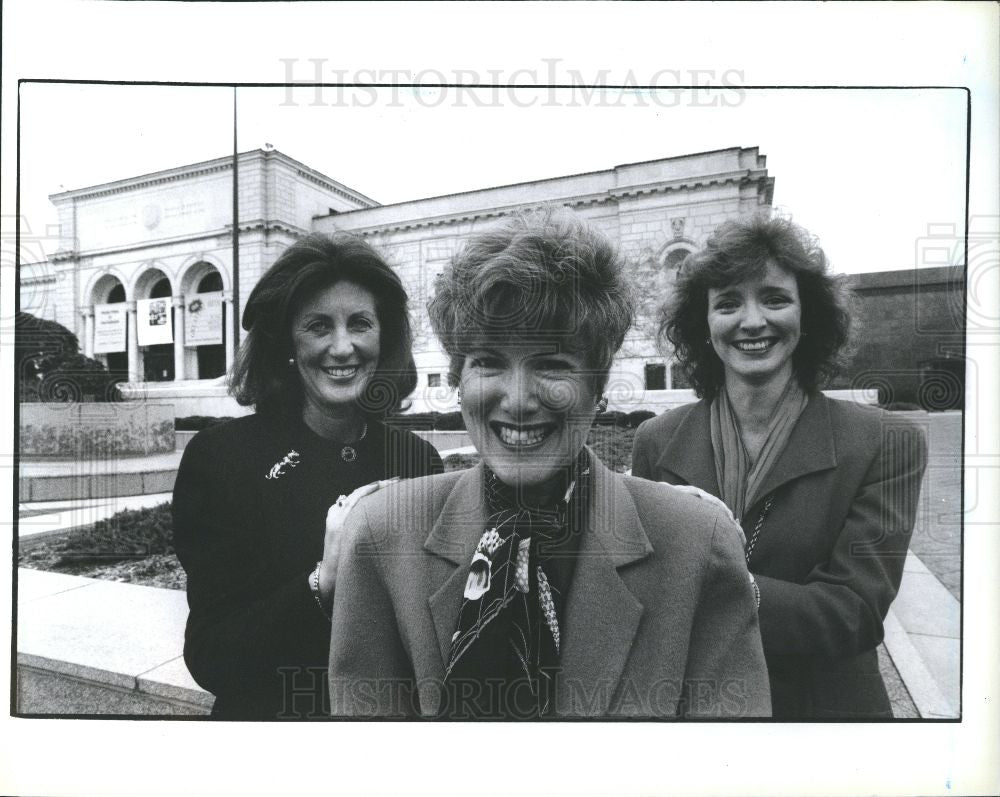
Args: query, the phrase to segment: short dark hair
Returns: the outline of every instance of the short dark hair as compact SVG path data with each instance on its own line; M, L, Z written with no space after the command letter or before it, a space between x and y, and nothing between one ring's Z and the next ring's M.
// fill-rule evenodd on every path
M582 354L593 371L598 392L603 389L610 366L633 320L634 304L631 289L623 278L622 261L609 240L570 212L552 207L530 212L518 212L495 227L473 235L437 279L435 295L428 308L433 328L451 359L449 378L456 385L466 350L484 341L518 340L549 341Z
M305 236L288 247L258 281L247 302L241 324L248 333L238 352L229 379L229 391L241 405L253 405L258 412L269 414L295 412L301 409L304 396L297 370L288 366L294 351L291 324L295 314L306 299L342 280L350 281L370 291L374 297L380 326L380 358L360 402L360 410L371 417L383 417L400 408L401 402L416 388L417 378L412 351L412 334L407 307L408 297L399 277L377 250L358 236L340 232L330 235L315 233Z
M802 336L792 356L794 373L805 392L813 392L840 369L847 357L851 323L851 295L844 276L831 273L827 257L814 237L789 219L762 213L724 222L710 235L703 250L689 255L681 265L674 292L662 308L659 329L660 338L673 345L674 353L699 397L713 399L724 382L724 366L709 341L708 314L708 291L761 275L770 261L793 274L797 281L802 309L801 320Z

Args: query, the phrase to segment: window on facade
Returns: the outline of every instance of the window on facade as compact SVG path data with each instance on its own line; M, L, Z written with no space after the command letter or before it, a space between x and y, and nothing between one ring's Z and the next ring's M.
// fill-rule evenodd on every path
M671 384L674 389L683 389L692 388L686 372L680 365L675 363L671 365Z
M223 290L223 286L221 276L218 272L213 272L204 276L198 283L197 292L199 293L218 292Z
M645 390L662 390L666 389L666 366L661 363L647 363L645 366Z
M441 373L429 373L427 376L427 383L428 387L441 387Z
M669 252L664 261L665 268L669 270L674 270L678 269L685 258L691 253L689 249L679 248Z
M169 280L165 277L157 281L153 286L150 292L149 298L163 298L171 296L171 289Z

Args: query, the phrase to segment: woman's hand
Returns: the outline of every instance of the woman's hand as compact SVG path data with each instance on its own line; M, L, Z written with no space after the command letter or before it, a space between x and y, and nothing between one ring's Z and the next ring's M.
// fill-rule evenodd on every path
M692 485L671 485L672 488L688 494L693 495L718 507L731 519L738 530L743 545L746 545L746 538L739 521L734 517L730 508L719 498L709 493L702 489Z
M331 604L334 592L343 527L352 508L362 498L393 482L398 481L398 477L387 480L374 482L356 489L348 496L341 496L329 509L327 514L323 558L319 574L319 584L320 598L328 608Z

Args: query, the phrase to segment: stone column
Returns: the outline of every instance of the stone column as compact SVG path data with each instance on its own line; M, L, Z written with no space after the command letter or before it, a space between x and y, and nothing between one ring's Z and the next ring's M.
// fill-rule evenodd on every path
M172 296L172 303L174 310L173 324L174 328L174 366L175 370L174 381L180 381L184 379L184 362L185 358L184 333L185 303L185 296Z
M81 309L81 313L84 321L84 353L86 357L93 358L94 354L94 321L95 315L93 306L89 306Z
M223 315L223 334L225 345L225 352L226 372L229 372L234 362L235 348L234 343L232 315L233 315L233 304L231 291L223 291L222 298L224 310Z
M127 344L128 378L129 382L136 383L142 381L142 375L140 372L139 353L139 349L137 341L137 326L136 305L136 301L129 301L126 306L127 316Z

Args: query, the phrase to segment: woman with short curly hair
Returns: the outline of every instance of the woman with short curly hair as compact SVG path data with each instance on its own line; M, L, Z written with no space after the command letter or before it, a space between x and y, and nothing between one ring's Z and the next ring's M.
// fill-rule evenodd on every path
M766 715L769 699L752 589L742 558L738 528L720 508L689 493L610 472L585 445L613 359L631 323L634 303L619 258L606 238L568 212L551 210L511 217L496 228L475 234L440 276L430 310L431 321L450 359L468 432L483 461L473 469L392 485L361 501L347 523L338 574L330 661L331 699L334 714L361 716L419 715L457 719L528 719L588 716L705 717Z
M673 297L666 303L660 328L701 400L645 422L635 434L632 475L700 488L722 499L747 532L745 557L759 590L761 631L768 663L775 718L891 717L890 703L879 673L876 648L883 638L883 621L899 586L926 459L925 437L917 427L877 409L827 398L818 389L844 362L850 327L849 295L841 278L831 274L825 253L805 230L785 218L761 215L725 222L709 238L704 249L684 260Z

